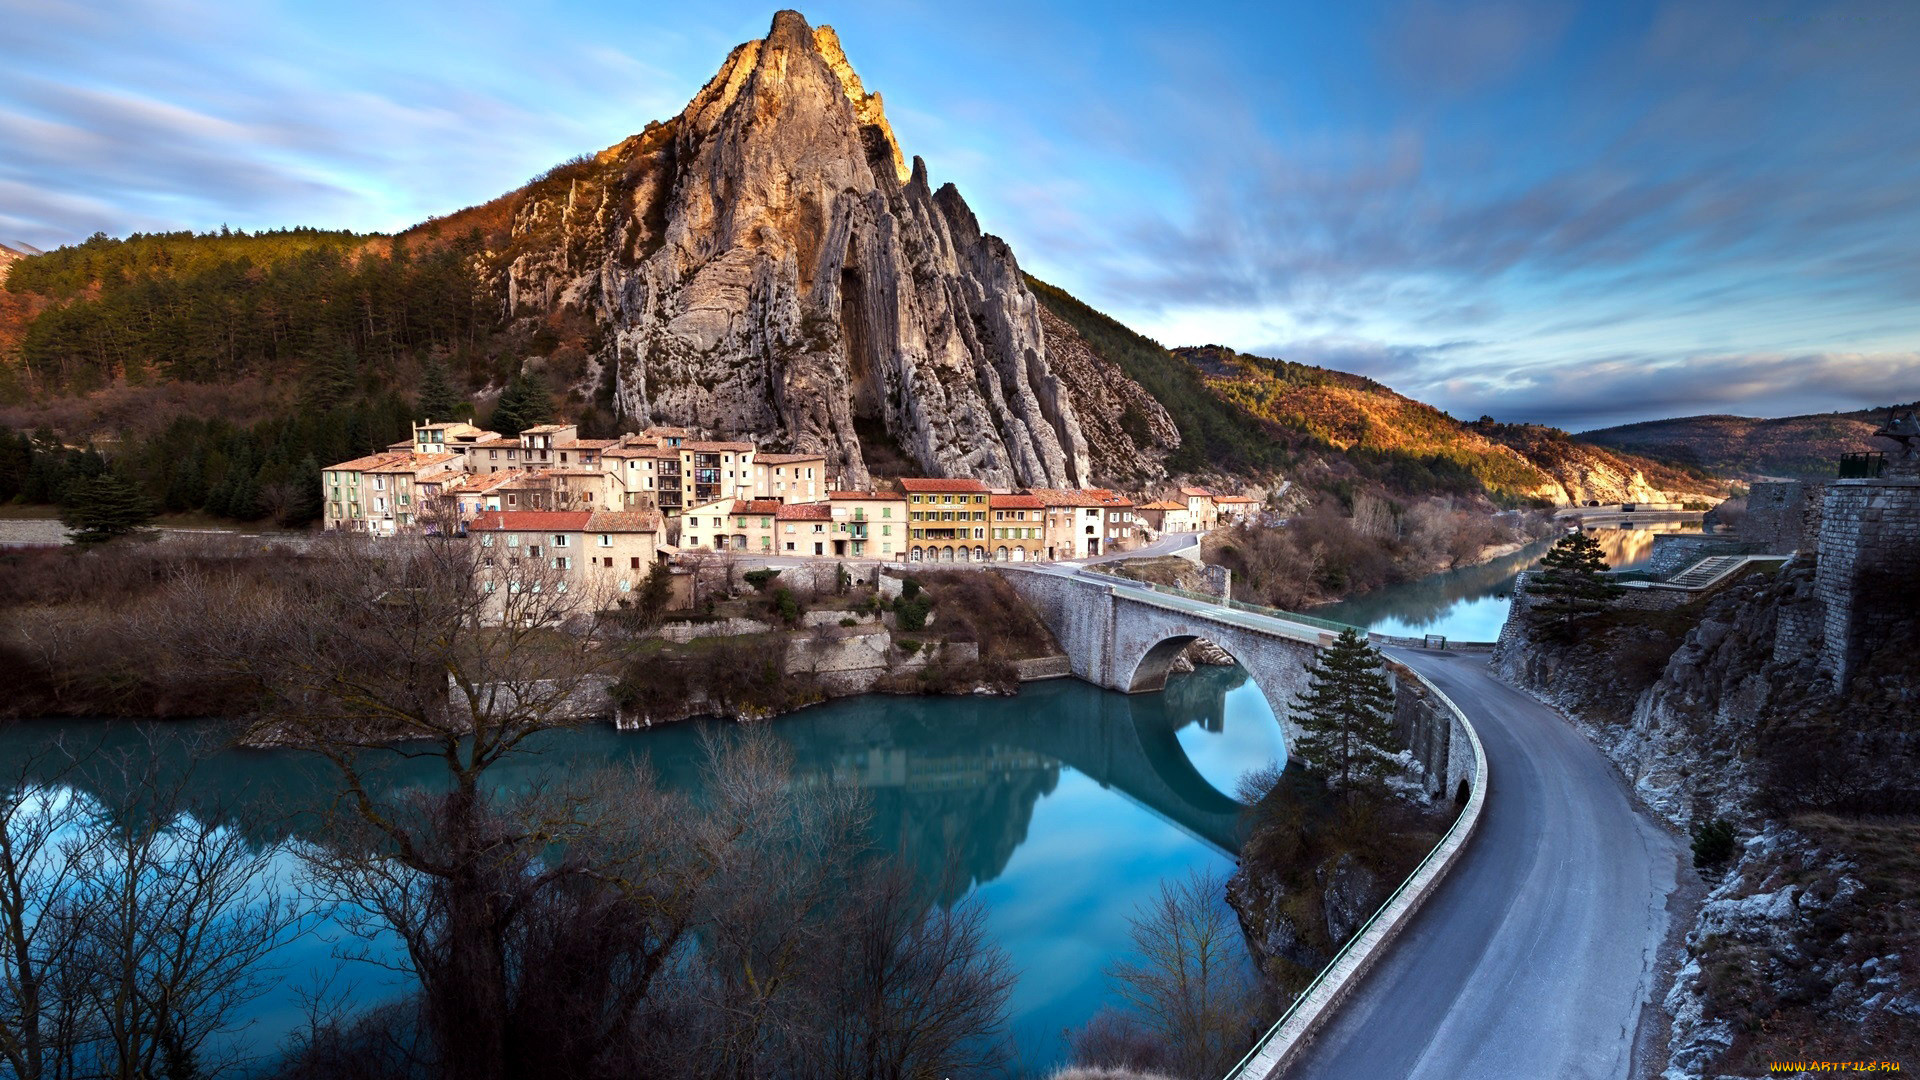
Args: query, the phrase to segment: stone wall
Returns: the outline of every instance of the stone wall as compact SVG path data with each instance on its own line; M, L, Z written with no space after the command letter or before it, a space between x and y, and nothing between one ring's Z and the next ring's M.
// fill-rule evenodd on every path
M1844 689L1866 641L1884 633L1893 623L1912 617L1915 601L1889 585L1920 561L1920 480L1883 478L1871 480L1837 480L1826 486L1822 503L1816 593L1825 610L1822 668L1832 674L1837 689Z
M1742 537L1727 534L1672 533L1656 535L1653 539L1653 548L1646 565L1639 569L1666 577L1675 574L1704 559L1712 556L1762 553Z
M1817 536L1821 485L1798 481L1754 483L1747 498L1745 516L1738 528L1738 536L1756 546L1755 553L1788 554L1811 546L1811 540Z
M1422 772L1425 789L1437 799L1452 796L1463 779L1471 783L1475 766L1472 741L1460 716L1438 699L1429 686L1408 667L1389 660L1387 666L1394 684L1396 735L1409 748Z

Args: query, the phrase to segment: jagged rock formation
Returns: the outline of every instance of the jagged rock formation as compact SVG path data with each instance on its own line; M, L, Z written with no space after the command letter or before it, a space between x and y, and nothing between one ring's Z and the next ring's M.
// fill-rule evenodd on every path
M932 190L923 161L907 167L876 94L865 91L830 27L813 28L796 12L782 11L765 39L742 44L678 117L540 179L514 201L510 244L490 256L509 311L534 318L568 305L592 313L601 332L592 350L624 415L646 422L671 422L825 453L850 483L866 483L869 453L903 456L931 475L972 475L995 485L1069 486L1091 482L1094 473L1078 400L1050 363L1038 306L1005 242L985 233L953 185ZM1113 384L1106 378L1078 380L1089 389Z
M1094 484L1127 490L1144 488L1167 477L1166 457L1181 445L1181 433L1164 406L1111 362L1092 351L1079 333L1043 305L1039 309L1049 363L1067 386L1087 443Z

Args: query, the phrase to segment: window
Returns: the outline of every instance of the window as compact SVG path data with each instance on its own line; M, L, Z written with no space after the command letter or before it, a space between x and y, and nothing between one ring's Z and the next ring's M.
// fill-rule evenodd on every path
M620 591L625 592L631 591L631 582L626 579L621 579L618 586Z
M891 506L881 507L881 518L891 518Z
M509 534L507 538L507 547L518 547L520 537L516 534Z
M492 594L496 588L496 582L489 580L484 582L483 591L488 594Z
M634 556L630 558L630 569L638 569L640 566L640 557Z
M526 557L531 559L540 557L542 548L538 545L528 545L526 552Z
M553 546L556 548L562 548L568 546L568 540L566 535L562 534L553 534Z
M614 557L608 556L603 558L602 565L608 568L614 567Z
M480 539L480 543L482 547L489 547L493 546L493 537L489 535L483 535Z
M555 569L566 570L571 569L571 561L569 557L564 556L554 557L553 563Z

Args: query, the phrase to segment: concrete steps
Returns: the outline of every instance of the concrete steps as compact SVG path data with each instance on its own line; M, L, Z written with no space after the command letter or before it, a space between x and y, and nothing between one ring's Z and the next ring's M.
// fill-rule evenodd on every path
M1702 588L1708 586L1746 561L1745 557L1736 555L1706 557L1668 580L1668 583L1689 588Z

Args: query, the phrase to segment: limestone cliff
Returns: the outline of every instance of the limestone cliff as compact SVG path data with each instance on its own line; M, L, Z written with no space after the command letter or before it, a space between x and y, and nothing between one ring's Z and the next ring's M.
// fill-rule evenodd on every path
M668 422L824 453L849 483L866 483L869 455L878 448L932 475L970 475L997 485L1069 486L1091 482L1095 472L1077 398L1051 364L1040 312L1006 243L986 233L953 185L934 190L918 157L908 168L881 105L854 74L833 31L789 11L776 14L768 37L740 45L680 115L593 156L558 168L512 199L510 240L487 256L495 286L510 314L534 321L566 307L590 313L599 331L590 348L622 414L639 422Z

